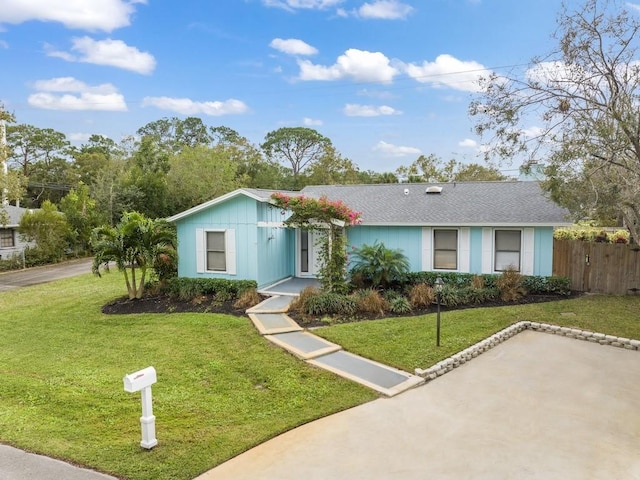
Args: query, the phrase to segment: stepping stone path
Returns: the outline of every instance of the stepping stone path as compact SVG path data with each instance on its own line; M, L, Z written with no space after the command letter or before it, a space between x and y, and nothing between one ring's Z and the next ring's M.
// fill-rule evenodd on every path
M263 337L301 359L317 367L325 369L338 375L366 386L391 397L425 382L423 378L344 351L342 347L306 331L286 314L291 303L304 286L300 279L291 279L261 291L265 295L274 295L246 311L249 317Z

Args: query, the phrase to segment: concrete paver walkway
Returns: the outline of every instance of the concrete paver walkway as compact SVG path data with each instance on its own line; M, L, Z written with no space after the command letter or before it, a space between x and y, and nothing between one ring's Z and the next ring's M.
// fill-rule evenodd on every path
M197 480L299 480L329 479L478 480L581 480L640 479L640 409L640 352L530 331L524 331L471 361L424 386L390 399L383 398L308 424L277 437L203 474Z
M317 286L317 280L308 279L290 278L265 289L260 292L272 296L259 304L247 310L248 315L260 333L268 340L309 363L366 386L388 396L396 395L425 382L423 378L349 353L340 351L342 347L303 330L295 321L285 314L294 298L307 286Z

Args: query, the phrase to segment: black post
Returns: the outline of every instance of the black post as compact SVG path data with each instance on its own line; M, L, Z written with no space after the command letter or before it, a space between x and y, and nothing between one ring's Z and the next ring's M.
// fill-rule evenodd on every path
M441 293L439 290L436 295L437 297L437 340L436 344L439 348L440 344L440 321L441 301Z

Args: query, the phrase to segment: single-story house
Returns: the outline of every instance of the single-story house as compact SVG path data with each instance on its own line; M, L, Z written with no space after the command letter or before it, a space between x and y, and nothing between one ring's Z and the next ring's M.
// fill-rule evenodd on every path
M548 199L537 182L509 181L424 184L338 185L305 187L302 191L281 193L317 198L324 196L333 201L340 200L353 210L361 212L362 224L347 227L349 245L353 247L380 242L389 248L402 250L413 271L437 271L475 273L496 273L512 266L524 274L547 276L552 275L553 233L555 227L569 225L565 218L568 212ZM276 191L244 188L236 190L168 218L177 226L179 264L179 275L183 277L216 277L255 280L263 287L288 277L314 277L318 271L314 232L284 227L282 222L290 215L271 203L271 195Z
M11 205L0 205L0 209L2 209L6 212L8 220L4 225L0 216L0 259L6 259L19 254L29 245L21 240L17 230L23 214L29 210L27 209Z

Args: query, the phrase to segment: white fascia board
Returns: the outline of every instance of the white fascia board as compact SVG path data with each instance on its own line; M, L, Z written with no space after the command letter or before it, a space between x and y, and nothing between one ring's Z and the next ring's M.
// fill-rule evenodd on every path
M179 213L166 219L169 222L173 222L189 216L206 209L212 206L226 201L239 195L243 195L260 202L268 202L268 200L262 197L260 197L244 189L238 189L223 195Z
M511 222L491 223L484 222L480 223L476 223L462 222L458 223L454 222L443 223L407 222L368 222L364 221L356 226L394 226L417 227L446 227L450 228L457 227L509 227L514 228L537 227L565 227L573 225L572 223L559 222L529 223L515 223Z

